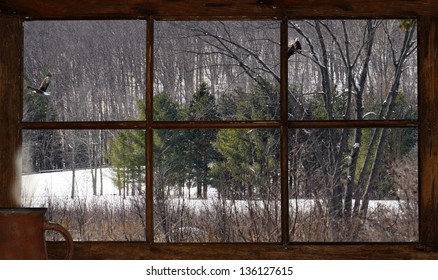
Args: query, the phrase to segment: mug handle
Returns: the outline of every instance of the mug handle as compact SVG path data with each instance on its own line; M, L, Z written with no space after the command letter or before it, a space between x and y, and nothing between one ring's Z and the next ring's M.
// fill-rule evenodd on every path
M74 244L72 238L70 234L64 227L59 224L47 221L45 221L44 226L44 230L53 230L57 231L62 234L66 241L67 245L67 254L65 258L65 260L69 260L72 259L73 255Z

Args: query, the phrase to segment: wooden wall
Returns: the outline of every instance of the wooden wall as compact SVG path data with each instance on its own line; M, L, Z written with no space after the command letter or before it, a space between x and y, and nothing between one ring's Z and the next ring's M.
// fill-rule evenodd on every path
M37 1L31 0L5 0L0 2L0 103L2 107L0 111L0 207L16 206L14 187L18 183L20 171L16 164L17 154L20 148L21 74L22 32L21 21L26 19L77 18L146 18L150 17L167 18L193 18L228 17L243 19L258 17L293 18L320 17L338 18L363 17L419 17L419 84L420 186L420 241L416 243L392 244L204 244L161 244L113 242L92 242L76 243L76 259L316 259L424 259L438 259L438 5L438 1L432 0L417 1L395 0L347 0L339 1L319 0L283 1L263 0L213 0L209 1L201 0L184 1L132 0L121 1L117 0L97 1L78 0L74 1L54 0ZM49 255L55 258L63 258L64 244L55 242L49 244Z
M20 198L19 188L15 187L19 183L20 173L18 169L20 165L16 161L18 157L20 139L18 123L19 123L21 96L21 67L22 31L19 18L0 16L0 38L2 38L0 45L0 148L0 207L9 207L16 206Z
M419 72L420 101L419 105L420 115L420 129L419 131L420 145L419 153L420 161L420 239L423 244L438 246L438 79L438 18L428 18L421 18L419 26L419 63L420 67Z

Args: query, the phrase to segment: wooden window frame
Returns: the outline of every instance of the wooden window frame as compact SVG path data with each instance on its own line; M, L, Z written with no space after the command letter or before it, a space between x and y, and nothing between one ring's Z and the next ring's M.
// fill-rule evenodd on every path
M0 102L3 106L0 117L0 207L16 207L21 174L20 167L16 164L21 144L21 130L29 129L145 129L147 164L152 167L152 137L153 129L170 128L256 128L274 127L281 130L281 149L287 149L287 129L299 127L417 127L419 135L419 212L419 241L410 243L290 243L288 236L288 211L282 211L282 243L256 243L200 244L196 243L180 244L153 243L153 229L147 229L147 242L75 242L75 258L80 259L402 259L438 259L438 78L438 4L428 3L410 7L405 1L388 0L391 11L377 7L378 1L362 10L363 3L346 0L345 4L351 5L349 9L330 5L318 12L304 5L300 8L290 7L281 12L275 7L256 9L244 13L245 5L238 5L238 13L234 9L220 13L213 11L202 12L198 10L183 9L175 15L169 14L169 5L157 6L156 15L140 16L147 21L147 54L146 105L149 109L146 121L25 123L21 121L22 101L22 78L23 24L31 12L18 9L24 0L19 0L16 13L0 14L0 37L4 39L0 47ZM300 18L308 17L351 18L380 16L384 18L417 17L418 21L418 60L419 108L418 121L320 121L296 122L287 119L287 22L299 14ZM204 122L156 122L152 120L153 38L154 20L191 19L225 19L275 19L281 21L281 106L281 116L279 121L254 121L242 122L232 121ZM138 18L141 12L137 15L125 9L119 15L112 11L91 13L86 19ZM35 19L82 19L84 15L72 13L41 12L30 15ZM282 207L287 203L287 163L286 153L282 153L281 165ZM50 256L63 258L65 244L51 241L48 246ZM146 196L152 198L153 169L148 167L146 175L147 187ZM147 221L150 226L153 220L152 203L147 203ZM197 11L202 17L194 16Z

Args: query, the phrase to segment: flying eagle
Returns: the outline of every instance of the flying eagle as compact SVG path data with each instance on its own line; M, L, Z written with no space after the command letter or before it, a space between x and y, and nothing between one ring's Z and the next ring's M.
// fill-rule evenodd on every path
M294 43L289 46L288 51L288 58L289 58L296 53L301 53L302 48L300 43L297 38Z
M47 93L47 89L50 83L51 78L51 74L49 72L41 82L39 88L36 88L28 86L26 87L32 91L32 93L37 93L42 95L46 95L47 96L51 94L48 91Z

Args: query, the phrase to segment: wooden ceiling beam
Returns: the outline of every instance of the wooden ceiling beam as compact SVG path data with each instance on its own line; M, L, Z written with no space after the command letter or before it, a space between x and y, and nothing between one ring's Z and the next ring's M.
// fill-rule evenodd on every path
M73 1L55 0L36 1L32 0L5 0L0 2L0 14L6 14L35 19L62 18L69 19L92 18L139 18L150 16L168 18L177 17L216 17L221 18L226 17L234 18L251 17L282 18L286 16L294 18L319 17L331 18L390 17L396 18L401 17L429 16L438 15L438 1L430 0L345 0L341 1L327 0L194 0L187 1L177 0L128 0L124 1L114 0L77 0Z

